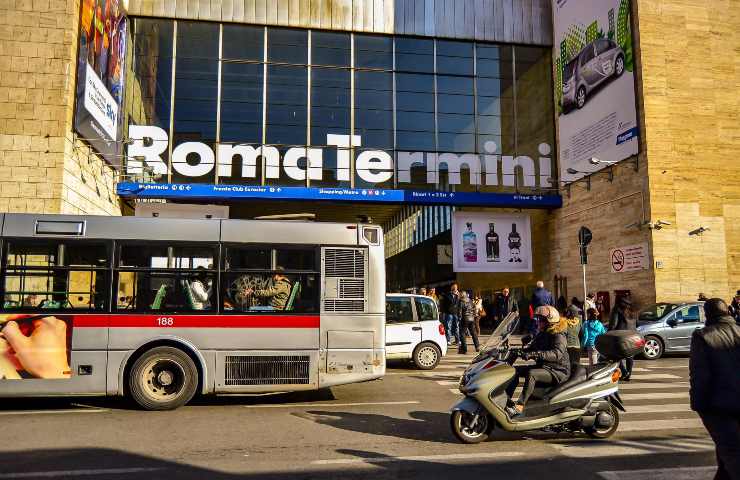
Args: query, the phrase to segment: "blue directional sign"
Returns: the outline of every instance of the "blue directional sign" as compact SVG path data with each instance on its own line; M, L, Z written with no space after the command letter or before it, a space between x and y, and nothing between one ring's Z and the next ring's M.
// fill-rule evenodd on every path
M124 182L117 185L117 194L122 197L191 200L232 200L255 199L290 200L325 200L376 203L400 203L426 205L446 205L533 208L558 208L562 206L562 198L558 195L545 195L510 193L449 192L444 191L373 189L333 187L292 187L236 185L144 183Z

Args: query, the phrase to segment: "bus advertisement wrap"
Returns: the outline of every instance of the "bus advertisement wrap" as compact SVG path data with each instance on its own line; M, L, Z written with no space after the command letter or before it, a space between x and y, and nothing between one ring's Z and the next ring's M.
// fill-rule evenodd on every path
M70 355L73 326L73 318L69 315L42 314L44 315L0 315L0 372L0 380L29 379L66 379L72 376L70 368Z
M75 118L74 124L76 132L85 140L113 166L117 168L121 166L122 142L122 121L121 116L124 86L124 67L127 38L127 19L120 0L83 0L81 7L76 93Z
M587 2L572 0L554 0L553 5L555 46L553 50L553 60L555 67L555 96L559 108L560 172L562 181L570 181L636 154L639 149L639 131L637 123L634 74L635 66L629 0L595 0ZM568 169L575 169L579 173L569 174ZM592 162L593 157L601 162Z
M452 230L453 246L453 268L455 272L532 272L532 265L530 216L522 214L492 214L479 212L475 213L456 211L453 216Z

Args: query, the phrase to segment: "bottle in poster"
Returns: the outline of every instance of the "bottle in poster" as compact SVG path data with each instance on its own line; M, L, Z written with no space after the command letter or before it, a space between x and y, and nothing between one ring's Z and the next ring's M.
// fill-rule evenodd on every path
M487 262L500 262L500 252L499 237L495 230L495 223L489 223L489 232L486 236L486 246Z
M470 263L477 263L477 235L473 231L471 222L466 223L466 224L466 230L463 234L463 247L464 261Z
M517 231L516 225L514 222L512 225L512 230L508 236L508 244L511 255L511 257L509 260L510 263L522 263L522 258L521 260L520 255L521 243L522 243L520 234Z

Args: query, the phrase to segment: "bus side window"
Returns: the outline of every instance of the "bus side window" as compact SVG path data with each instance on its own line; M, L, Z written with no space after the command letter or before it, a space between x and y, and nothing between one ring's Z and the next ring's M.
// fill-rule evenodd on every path
M118 283L116 287L116 309L122 310L169 312L215 311L215 294L214 289L218 259L218 247L214 244L182 244L122 242L118 246L119 250L117 270Z
M3 260L5 271L4 295L2 306L4 310L33 311L44 310L105 310L107 301L109 250L106 244L52 239L44 240L26 240L20 241L9 241Z

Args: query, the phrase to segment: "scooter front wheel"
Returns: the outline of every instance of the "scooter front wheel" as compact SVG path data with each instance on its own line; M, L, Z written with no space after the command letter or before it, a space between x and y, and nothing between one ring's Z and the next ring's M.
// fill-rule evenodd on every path
M452 431L459 440L464 443L471 444L479 443L488 439L493 426L492 420L489 415L485 412L475 415L468 412L458 410L453 412L450 419Z

